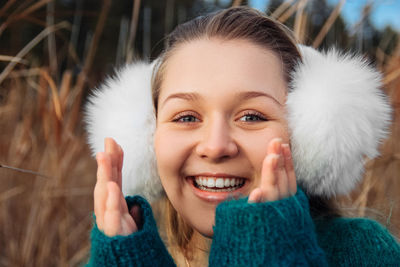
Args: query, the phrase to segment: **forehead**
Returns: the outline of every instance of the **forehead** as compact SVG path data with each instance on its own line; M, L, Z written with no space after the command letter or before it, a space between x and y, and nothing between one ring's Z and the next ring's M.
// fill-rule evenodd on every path
M160 102L171 94L186 92L196 92L203 95L214 94L230 92L235 95L241 91L263 91L275 97L279 102L283 103L286 93L286 83L284 79L282 62L274 52L246 40L225 40L213 38L214 39L201 39L182 44L175 49L169 58L167 62L159 97Z

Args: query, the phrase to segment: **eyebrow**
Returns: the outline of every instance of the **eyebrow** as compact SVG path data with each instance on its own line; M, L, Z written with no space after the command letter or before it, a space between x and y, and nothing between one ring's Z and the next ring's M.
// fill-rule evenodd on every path
M277 105L282 106L284 106L282 104L269 94L264 92L256 91L248 91L244 92L236 93L235 98L239 98L241 100L247 100L252 98L261 97L266 97L274 101ZM203 99L203 97L197 93L176 93L170 95L163 101L162 106L169 100L174 99L174 98L181 99L189 101L196 101L202 99Z
M258 97L265 97L269 98L274 101L274 102L280 106L283 106L279 101L274 98L274 97L267 93L258 91L249 91L247 92L241 92L236 95L236 97L240 98L241 100L245 100Z
M178 98L176 99L181 99L191 101L195 101L200 99L204 99L197 93L175 93L170 95L163 101L162 106L165 105L166 102L171 99Z

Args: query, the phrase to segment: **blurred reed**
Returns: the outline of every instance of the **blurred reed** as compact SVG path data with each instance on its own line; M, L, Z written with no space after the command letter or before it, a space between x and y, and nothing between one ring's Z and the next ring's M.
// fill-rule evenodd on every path
M95 178L96 165L90 154L82 127L81 105L83 94L87 84L87 75L90 71L111 3L111 0L104 0L95 31L84 60L82 70L74 77L71 70L64 70L59 83L53 78L59 67L55 65L45 66L28 66L14 71L16 64L25 63L24 56L46 37L50 40L55 37L50 35L59 29L71 27L65 21L55 25L51 23L13 58L1 57L10 64L0 73L0 81L5 97L0 106L0 126L1 130L0 153L0 266L78 266L87 259L89 248L89 230L92 224L92 195ZM0 27L3 31L14 17L20 18L47 3L52 10L51 1L41 1L32 4L27 0L25 9L16 10ZM48 46L50 59L57 54L54 40ZM9 0L0 11L0 14L14 3ZM48 12L49 17L54 12Z
M1 130L0 161L3 166L0 170L0 251L0 266L49 266L78 265L86 256L89 248L88 239L88 230L91 226L91 216L92 194L94 179L95 163L90 157L84 134L80 131L69 130L81 127L78 123L71 125L73 110L79 108L80 103L75 101L74 86L71 82L71 71L64 71L61 83L57 86L50 76L46 67L41 67L38 72L35 68L32 75L28 69L28 75L11 77L3 83L11 88L5 102L0 108L0 126ZM4 167L5 164L17 168L34 171L41 174L21 172Z
M95 181L96 163L90 155L81 121L82 117L81 108L84 93L89 88L88 79L111 4L111 0L103 0L93 36L89 38L86 55L81 63L83 67L79 73L73 73L71 69L60 71L60 65L55 62L47 65L39 66L26 60L26 56L40 41L48 40L48 54L51 58L58 53L53 34L62 29L74 29L66 22L55 24L50 14L54 7L49 0L33 2L28 0L21 3L0 25L0 36L11 23L16 23L46 5L49 15L43 31L14 56L0 55L0 61L9 62L6 68L0 72L0 89L3 97L0 104L0 266L76 266L82 264L87 258L90 247L89 234L92 222L92 192ZM384 74L385 91L389 96L395 109L391 136L382 146L382 156L367 163L367 170L361 187L349 196L338 199L344 213L351 216L367 216L375 218L392 230L393 234L400 236L400 141L400 42L391 56L384 53L387 40L382 40L381 45L376 51L377 65ZM309 2L305 0L293 1L286 1L270 15L283 22L294 16L294 31L299 42L305 42L307 34L307 24L308 16L304 6ZM122 55L126 62L131 62L135 57L133 47L135 40L141 1L135 0L133 7L129 31L124 31L128 36L119 39L128 43L116 46L122 49L116 53ZM345 1L341 0L311 45L315 47L319 46L337 18ZM74 63L79 61L74 41L70 40L68 46L69 55ZM0 8L0 16L4 16L17 1L9 0ZM243 2L234 0L232 5L239 5ZM24 172L15 170L15 168L32 171Z
M354 216L365 216L370 217L379 221L384 225L398 238L400 238L400 141L400 49L400 41L393 53L387 61L387 63L383 64L384 57L377 55L377 65L380 66L383 73L383 82L384 86L383 90L389 97L393 110L393 122L390 136L381 146L381 155L373 160L369 160L366 164L366 171L360 187L349 196L340 198L339 201L342 205L342 209L345 215ZM380 52L378 47L377 53Z

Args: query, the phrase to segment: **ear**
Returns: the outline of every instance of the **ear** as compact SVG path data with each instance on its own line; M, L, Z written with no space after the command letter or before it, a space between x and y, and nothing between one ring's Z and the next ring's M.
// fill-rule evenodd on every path
M297 179L308 194L328 196L349 193L361 178L364 171L365 156L371 159L379 155L378 147L388 135L392 112L388 98L381 90L381 74L370 66L366 60L359 57L340 53L334 49L321 53L309 47L301 46L302 62L297 67L293 74L287 100L288 116L294 165Z
M84 109L84 119L88 136L88 142L94 156L99 151L104 151L104 137L112 137L119 143L124 151L124 159L122 173L122 190L125 195L141 195L150 201L157 199L163 192L162 186L158 176L153 143L153 134L155 130L156 122L152 101L151 88L151 80L154 63L150 64L145 62L138 62L133 64L127 65L116 71L115 75L106 79L106 81L90 95Z

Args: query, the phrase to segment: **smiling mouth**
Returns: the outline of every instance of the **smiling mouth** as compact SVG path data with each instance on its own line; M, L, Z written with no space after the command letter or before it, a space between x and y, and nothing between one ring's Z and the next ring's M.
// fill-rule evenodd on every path
M245 182L245 178L229 178L217 177L195 176L197 177L192 177L193 181L193 185L197 188L204 191L211 192L232 192L244 186Z

